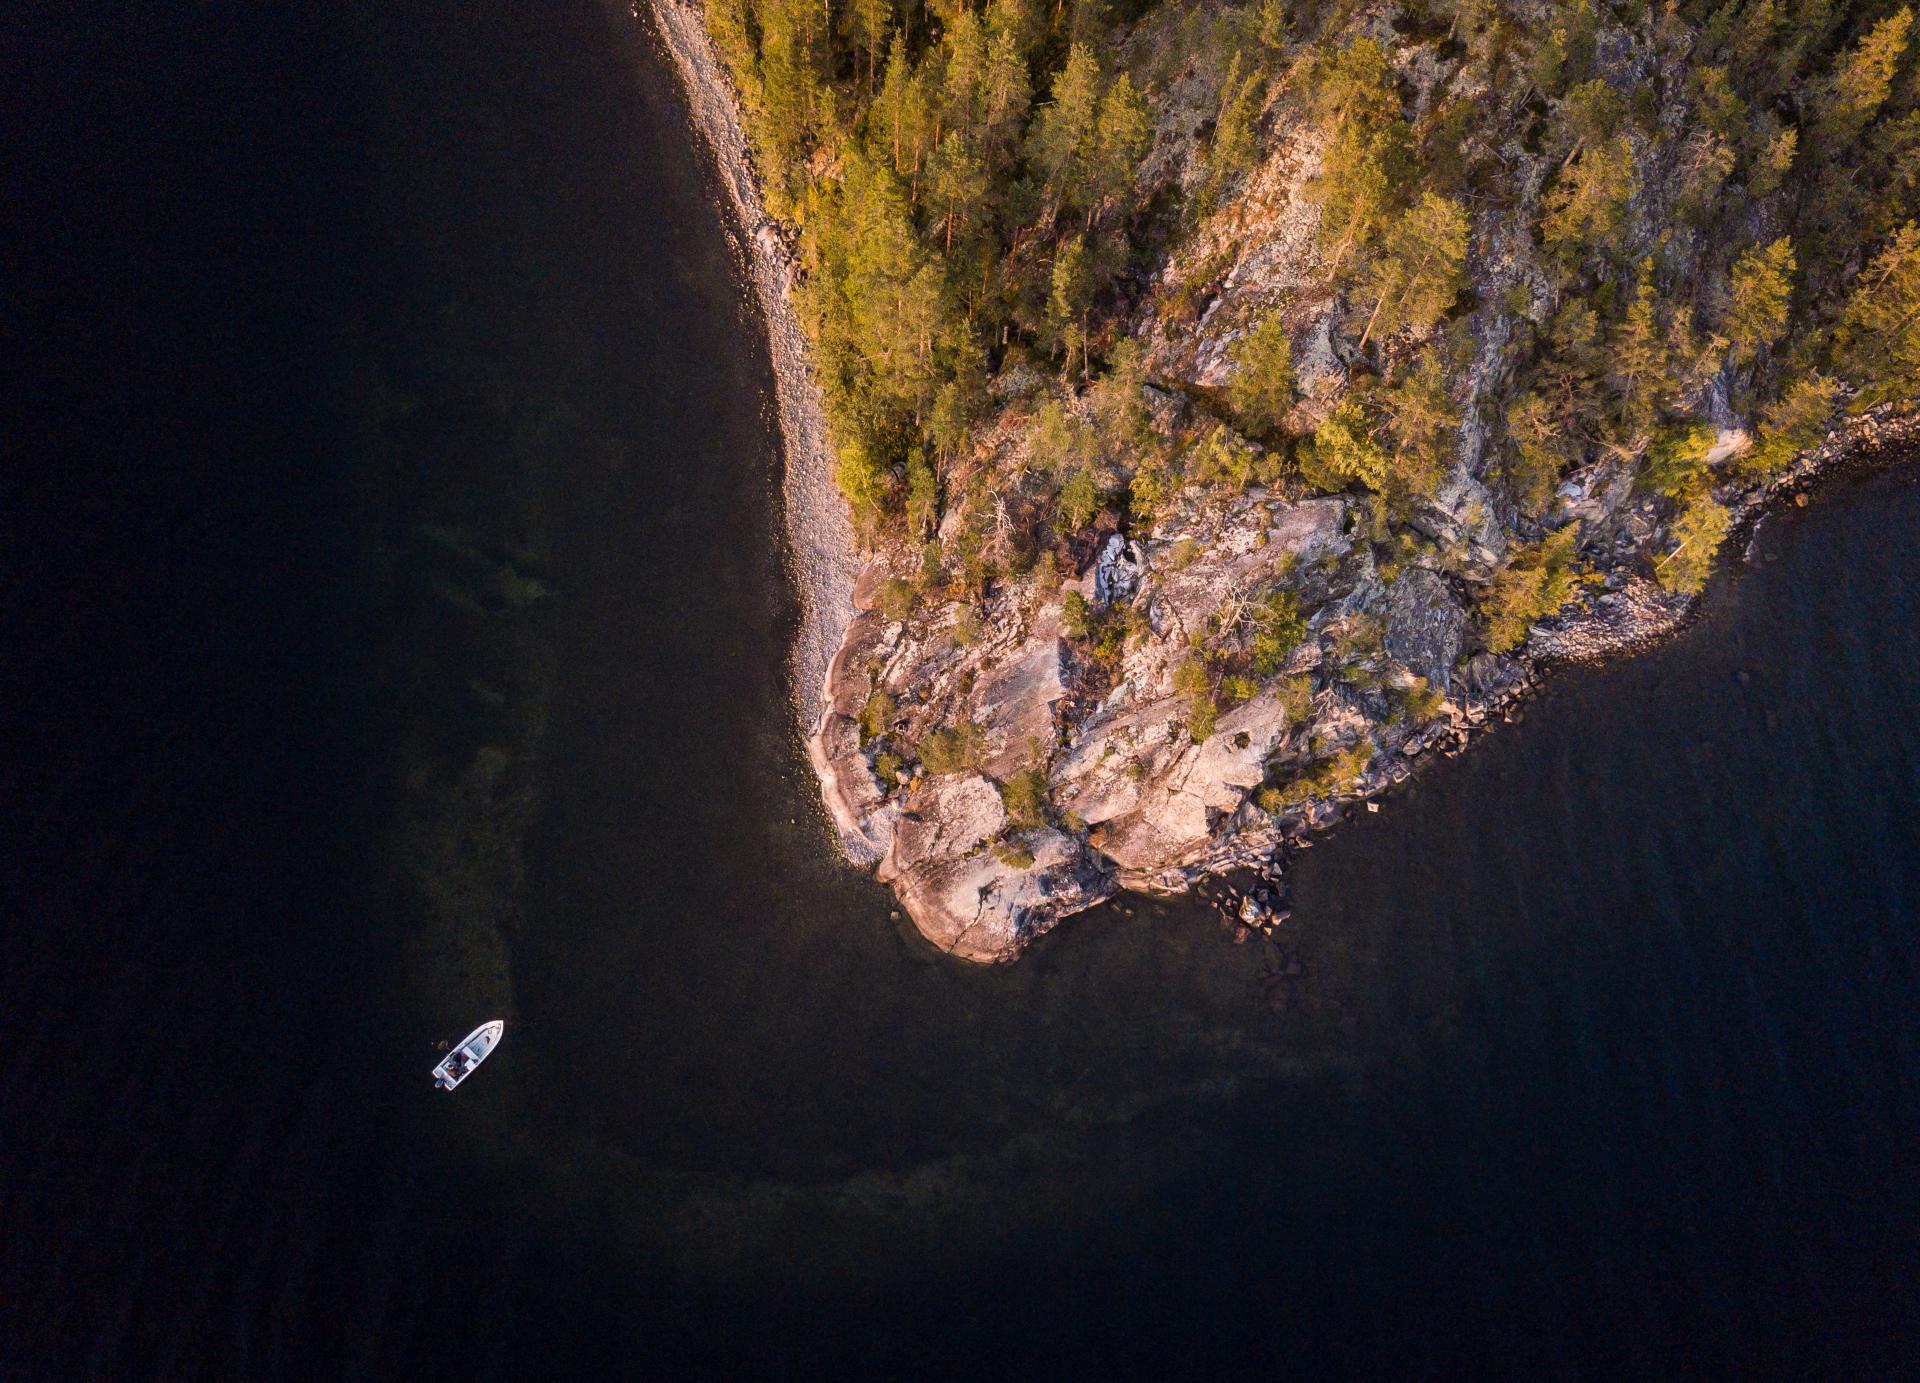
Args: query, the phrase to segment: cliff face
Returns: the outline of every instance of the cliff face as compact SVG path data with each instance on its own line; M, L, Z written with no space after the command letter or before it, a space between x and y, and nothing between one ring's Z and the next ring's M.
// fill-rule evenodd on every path
M1655 638L1685 618L1714 547L1766 502L1848 455L1911 441L1913 425L1896 400L1831 431L1832 391L1817 428L1761 418L1754 353L1696 329L1695 310L1724 319L1733 244L1762 245L1782 228L1781 197L1725 182L1752 155L1703 138L1704 85L1688 67L1691 39L1651 13L1593 29L1580 92L1608 134L1543 134L1589 118L1471 46L1383 4L1364 6L1338 30L1268 51L1244 170L1224 176L1218 129L1233 99L1217 46L1192 41L1193 22L1234 12L1166 5L1108 39L1102 64L1135 75L1152 111L1151 145L1137 172L1137 204L1162 209L1152 270L1109 287L1104 350L1130 342L1132 372L1088 387L1068 344L1060 382L1017 346L996 363L986 419L941 467L931 517L872 532L864 570L848 588L846 514L824 494L825 436L783 298L793 276L770 232L752 248L782 370L790 493L812 635L832 647L808 750L844 853L891 883L922 932L943 949L976 962L1006 961L1061 918L1124 889L1180 891L1207 874L1272 862L1277 849L1404 779L1423 757L1449 753L1528 687L1540 662L1598 657ZM1330 55L1374 43L1391 69L1374 80L1418 139L1469 169L1445 183L1468 251L1438 310L1376 331L1396 253L1417 273L1423 251L1375 248L1365 287L1326 221L1340 119L1328 120L1322 73ZM1278 324L1290 366L1284 409L1256 429L1236 392L1253 338ZM731 99L689 11L653 0L699 107ZM1606 203L1571 251L1542 228L1581 209L1566 187L1585 175ZM1607 358L1617 341L1658 355L1659 393ZM715 146L750 195L743 142L720 121ZM1089 481L1084 518L1065 519L1071 467ZM1629 171L1609 193L1601 148ZM1746 465L1755 437L1785 455ZM1680 305L1650 308L1656 276ZM1544 30L1559 9L1521 17ZM1564 405L1579 390L1605 402Z

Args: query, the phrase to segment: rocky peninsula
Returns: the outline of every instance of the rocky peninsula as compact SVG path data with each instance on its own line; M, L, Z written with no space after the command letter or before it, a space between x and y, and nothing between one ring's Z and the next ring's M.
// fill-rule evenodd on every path
M1065 327L1065 392L1030 351L1001 354L975 424L932 479L941 502L902 527L850 516L808 344L791 301L805 275L762 203L737 93L695 7L648 0L735 207L779 382L789 528L807 618L795 657L795 697L841 850L891 883L919 929L942 950L976 962L1008 961L1062 918L1124 890L1178 892L1231 869L1273 870L1283 852L1502 717L1551 664L1596 659L1644 645L1685 621L1722 541L1844 463L1906 453L1920 438L1906 397L1811 373L1818 408L1760 404L1753 378L1773 339L1738 347L1737 299L1754 254L1735 261L1695 209L1699 80L1686 74L1688 47L1648 24L1595 24L1584 61L1589 102L1647 103L1632 120L1616 111L1559 147L1539 129L1545 89L1506 90L1498 67L1390 5L1363 6L1334 33L1272 43L1268 77L1245 91L1181 25L1231 10L1164 8L1106 38L1103 65L1138 75L1152 112L1129 194L1141 209L1185 205L1136 272L1108 290L1110 374L1095 381ZM1460 261L1435 310L1375 327L1398 282L1369 295L1340 273L1348 247L1328 230L1344 126L1325 117L1328 54L1379 54L1375 85L1423 132L1469 105L1492 110L1460 154L1508 181L1508 196L1466 179L1454 201ZM1557 189L1605 139L1635 168L1603 247L1553 245ZM1668 277L1725 280L1716 332L1696 337L1691 307L1655 325L1650 286L1656 256ZM1657 409L1609 375L1636 332L1662 340ZM1755 171L1727 216L1758 242L1781 225ZM1555 390L1615 390L1606 430L1557 409ZM1282 403L1264 419L1244 382L1271 356L1287 364ZM1579 295L1630 305L1603 341ZM1253 145L1230 178L1220 147L1231 119ZM1421 478L1375 477L1389 457ZM1276 908L1262 903L1247 918L1271 926Z

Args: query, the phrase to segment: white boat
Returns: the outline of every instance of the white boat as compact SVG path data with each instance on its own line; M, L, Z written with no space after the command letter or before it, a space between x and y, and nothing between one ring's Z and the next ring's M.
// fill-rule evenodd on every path
M481 1025L449 1051L447 1055L433 1070L434 1082L439 1088L451 1090L467 1078L498 1044L503 1033L504 1025L503 1020L492 1020Z

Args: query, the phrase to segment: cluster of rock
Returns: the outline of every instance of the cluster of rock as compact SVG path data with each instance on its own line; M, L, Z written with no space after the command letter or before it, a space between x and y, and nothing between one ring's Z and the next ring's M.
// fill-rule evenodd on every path
M1406 778L1423 759L1459 754L1477 728L1508 719L1547 663L1591 660L1636 648L1677 628L1695 604L1647 579L1638 563L1652 537L1628 546L1571 608L1539 624L1513 654L1469 653L1470 613L1460 579L1424 564L1385 574L1355 530L1363 518L1343 496L1287 500L1257 490L1232 499L1196 495L1142 536L1109 535L1084 573L1010 584L988 601L977 632L956 640L961 607L950 604L892 619L874 601L891 559L877 559L856 590L857 612L828 673L825 708L808 745L847 853L879 869L923 933L944 950L975 961L1007 961L1060 919L1125 889L1177 893L1208 876L1254 866L1276 881L1275 856ZM1293 591L1312 617L1279 676L1220 717L1201 743L1189 733L1190 701L1173 683L1195 636L1218 632L1218 611L1268 588ZM1858 419L1775 481L1722 496L1743 520L1845 460L1920 442L1917 421L1880 412ZM974 768L939 774L907 768L889 785L875 767L887 744L907 746L958 722L980 730ZM1061 609L1074 592L1097 614L1136 609L1135 635L1103 678L1081 642L1063 637ZM1327 755L1365 742L1372 754L1362 771L1323 794L1263 807L1256 794ZM1616 529L1636 530L1642 500L1619 488L1612 504L1588 509L1594 557L1608 556ZM1023 825L1012 819L1000 785L1027 770L1043 772L1052 819ZM1419 679L1444 697L1424 716L1412 715L1401 693ZM1288 706L1284 686L1298 676L1311 679L1308 704ZM1380 631L1377 646L1353 650L1348 633L1367 622ZM884 726L860 723L879 695L892 707ZM1564 495L1569 504L1592 504L1592 487L1575 480ZM1254 897L1255 930L1268 930L1274 909Z

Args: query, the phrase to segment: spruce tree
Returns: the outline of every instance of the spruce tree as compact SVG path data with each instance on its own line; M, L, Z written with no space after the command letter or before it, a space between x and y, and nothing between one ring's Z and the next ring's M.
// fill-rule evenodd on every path
M1910 222L1900 229L1857 277L1835 337L1834 355L1837 365L1860 392L1860 404L1911 399L1920 396L1920 225Z
M1738 363L1749 361L1760 348L1771 345L1784 331L1788 321L1793 276L1797 268L1791 238L1783 237L1766 246L1751 248L1741 255L1732 268L1728 306L1723 331L1732 349L1732 357Z
M1815 100L1815 116L1820 139L1831 146L1844 146L1855 140L1885 103L1906 50L1914 17L1910 7L1904 7L1875 24L1853 49L1836 63Z

